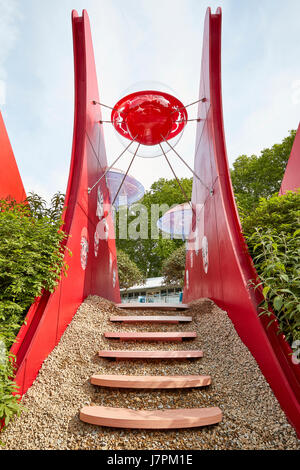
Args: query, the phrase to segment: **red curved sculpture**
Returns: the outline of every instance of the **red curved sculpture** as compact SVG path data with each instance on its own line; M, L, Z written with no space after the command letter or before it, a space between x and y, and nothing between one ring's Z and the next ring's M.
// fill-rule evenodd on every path
M26 199L26 195L22 181L8 136L2 116L0 111L0 148L1 160L0 183L0 199L4 199L9 198L14 199L18 202L22 202Z
M300 188L300 123L298 128L292 149L291 154L288 161L284 176L279 193L279 195L283 195L288 191L295 191Z
M289 419L300 436L300 366L292 363L290 347L278 330L276 321L267 329L268 319L258 316L258 306L262 298L262 292L249 288L249 281L255 279L257 275L244 240L232 190L226 151L223 122L221 87L221 9L214 14L208 8L205 23L200 91L200 99L205 98L199 105L195 161L195 172L201 176L201 181L194 178L192 201L196 215L193 226L196 233L196 246L191 247L187 254L184 302L208 296L227 311L243 341L253 354ZM72 12L75 70L75 112L73 145L64 219L64 229L70 236L65 244L73 253L73 258L66 258L70 267L67 279L63 278L53 294L46 293L33 304L26 318L26 324L21 329L11 351L17 357L17 370L16 379L23 395L33 382L44 360L58 342L77 309L87 295L97 294L116 302L120 301L112 218L108 217L105 224L103 203L109 204L109 193L104 177L90 194L87 188L92 188L107 166L100 111L97 81L91 35L88 17L85 10L80 18L76 12ZM17 185L21 182L19 174L14 170L13 184ZM4 124L0 120L0 139ZM295 145L298 150L299 137Z
M44 360L57 344L81 303L89 295L96 294L120 303L113 221L110 216L103 222L102 215L103 211L102 204L109 204L109 192L104 178L89 195L88 188L93 186L107 166L107 162L102 128L99 124L101 117L100 107L93 104L93 100L99 101L94 56L88 15L84 10L82 18L74 11L72 15L75 70L75 111L73 145L68 185L66 195L66 211L64 217L64 229L69 236L65 246L74 254L70 258L66 250L66 260L70 267L67 276L63 278L53 294L46 293L32 305L26 318L26 324L21 329L10 352L16 355L17 363L16 381L20 388L21 396L31 386Z
M214 14L208 9L205 21L200 89L200 98L206 97L206 101L199 104L198 115L201 119L197 126L195 162L195 172L200 175L204 185L194 177L192 202L195 207L203 205L198 214L194 226L200 244L187 252L186 277L183 301L186 302L205 297L211 298L222 308L227 311L238 333L255 358L289 420L300 435L300 366L292 363L291 350L284 338L278 331L276 321L267 329L270 318L258 317L258 305L262 299L261 291L253 291L247 282L254 280L257 276L244 239L233 194L226 151L223 121L221 86L221 8Z

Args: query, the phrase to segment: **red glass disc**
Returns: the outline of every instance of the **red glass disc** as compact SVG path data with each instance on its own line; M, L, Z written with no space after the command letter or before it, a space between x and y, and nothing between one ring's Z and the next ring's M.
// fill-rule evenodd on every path
M141 144L149 146L158 144L166 140L172 139L182 132L187 122L187 112L183 105L179 100L168 93L149 90L151 91L141 91L133 93L124 97L115 105L111 115L111 119L117 132L130 140L134 139Z

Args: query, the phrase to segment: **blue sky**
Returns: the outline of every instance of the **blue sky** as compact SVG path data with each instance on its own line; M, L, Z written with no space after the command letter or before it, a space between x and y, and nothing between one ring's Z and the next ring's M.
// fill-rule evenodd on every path
M71 21L71 10L76 9L80 14L84 7L90 15L101 101L112 106L129 86L142 81L161 82L174 90L185 104L198 99L203 27L206 8L211 5L213 11L220 5L223 11L223 43L222 48L223 104L228 155L231 165L239 154L253 154L282 140L290 129L297 128L300 118L300 85L299 34L300 0L222 0L216 1L186 0L0 0L0 105L27 193L34 190L48 199L57 190L65 191L68 176L73 132L73 59ZM162 158L146 159L139 158L135 161L131 174L140 180L147 188L159 177L171 178L170 170ZM195 133L195 125L190 122L177 149L189 164L193 166ZM105 133L108 161L112 162L124 147L108 124ZM179 176L191 176L179 161L174 165ZM125 155L118 167L124 169L130 160ZM190 108L190 117L196 117L196 109Z

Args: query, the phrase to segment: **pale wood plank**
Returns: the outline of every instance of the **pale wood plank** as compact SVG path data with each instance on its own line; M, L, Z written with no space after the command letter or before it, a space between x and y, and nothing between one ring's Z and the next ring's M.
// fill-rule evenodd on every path
M167 389L186 388L203 387L211 384L211 377L203 375L175 376L138 376L116 375L98 375L96 374L91 377L91 383L96 386L120 388L149 389Z
M105 332L104 337L108 339L118 339L122 341L180 341L184 340L193 339L197 337L197 332Z
M135 323L161 323L176 324L180 322L191 322L193 317L187 316L132 316L127 316L123 315L125 316L111 316L110 319L111 322Z
M188 359L199 358L203 357L203 351L122 351L103 351L103 350L98 353L99 357L106 358L118 359Z
M143 429L178 429L205 426L215 424L221 422L222 418L222 412L219 407L205 408L161 410L134 410L130 409L95 406L88 406L83 408L80 413L80 419L85 422L91 424L118 428Z

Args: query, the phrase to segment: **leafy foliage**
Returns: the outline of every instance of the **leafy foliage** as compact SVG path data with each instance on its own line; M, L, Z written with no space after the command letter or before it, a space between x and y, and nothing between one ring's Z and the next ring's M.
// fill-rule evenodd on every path
M184 276L186 261L186 248L184 244L178 248L164 261L162 269L162 273L164 277L164 285L176 285L183 286L184 282Z
M235 160L231 173L231 177L236 200L238 204L239 209L246 215L256 208L261 197L267 198L279 191L286 166L289 158L296 133L293 129L289 135L280 144L276 144L270 148L264 149L259 156L253 155L249 157L245 155L241 155Z
M144 276L140 270L127 254L121 250L118 250L117 256L120 287L121 289L123 288L127 289L132 286L136 284L144 284L145 281Z
M163 234L158 232L158 238L156 239L150 234L157 230L156 225L158 219L172 206L186 202L184 197L177 183L176 179L168 180L161 178L151 186L150 190L146 192L140 203L146 207L148 215L148 227L146 240L140 237L136 240L126 239L123 240L119 237L120 231L119 219L117 217L116 226L116 241L117 247L128 254L131 260L133 260L146 277L156 277L161 275L163 261L168 258L175 249L183 245L183 241L179 239L174 239L164 238ZM192 178L182 178L180 181L188 197L191 198L192 188ZM151 205L163 206L161 212L151 218ZM137 214L129 215L128 220L128 227L135 218ZM131 212L135 207L139 207L139 205L132 205ZM168 205L164 209L163 205Z
M297 192L288 192L282 196L274 195L268 199L262 198L254 211L249 215L243 218L242 219L243 230L245 235L249 236L254 232L256 227L269 228L275 233L283 232L286 234L293 234L297 228L300 215L300 190Z
M253 260L261 282L265 299L261 307L263 314L271 316L268 306L273 310L278 320L281 331L285 334L288 341L300 338L300 316L299 244L300 196L300 191L296 193L290 192L283 196L277 197L296 134L294 129L282 142L262 151L260 156L253 155L249 157L243 155L237 158L231 171L231 177L243 228Z
M11 378L14 374L13 368L14 358L12 355L4 354L4 349L0 354L0 425L2 421L4 425L7 425L12 417L16 414L20 414L22 409L18 402L20 397L17 393L17 387L15 383Z
M26 200L28 202L32 215L36 218L48 217L52 222L61 222L61 217L63 212L65 197L63 193L59 192L55 193L51 200L50 207L47 207L47 203L42 197L35 193L30 192Z
M67 266L64 261L64 253L61 245L66 236L60 228L62 223L61 212L64 198L61 193L57 193L52 199L50 208L48 208L45 201L35 194L31 194L24 203L6 200L0 201L0 349L0 420L4 419L5 425L18 409L17 398L11 394L16 391L16 386L12 379L13 375L13 358L8 352L23 322L28 309L36 297L40 296L43 290L53 291L61 275L66 274Z
M290 342L296 339L300 339L300 248L300 190L296 193L290 192L280 197L276 194L268 199L263 198L256 209L249 215L243 219L243 230L258 274L262 282L265 299L262 308L263 314L270 315L267 305L270 305L279 321L280 328Z
M300 229L291 234L282 232L278 234L273 230L269 229L257 228L248 240L254 254L253 259L263 286L263 294L265 299L261 306L262 314L270 316L269 304L271 306L279 322L280 330L285 334L286 338L291 344L295 340L300 339Z

